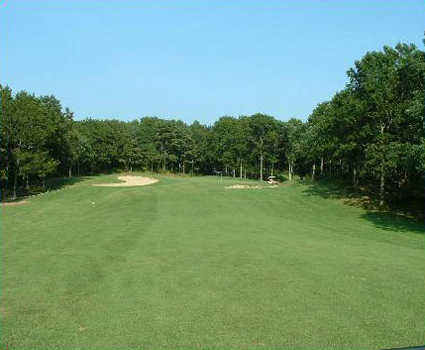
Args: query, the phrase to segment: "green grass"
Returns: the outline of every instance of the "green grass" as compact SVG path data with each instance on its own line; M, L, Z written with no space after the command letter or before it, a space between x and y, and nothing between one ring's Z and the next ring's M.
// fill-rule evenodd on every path
M318 189L305 184L283 185L276 189L248 190L225 190L223 186L239 182L226 178L222 184L214 177L160 177L160 182L151 186L120 188L93 187L93 183L114 181L115 176L102 176L85 179L70 186L32 198L27 205L1 208L1 349L206 349L375 349L425 344L425 269L424 226L418 223L345 205L340 200L324 198Z

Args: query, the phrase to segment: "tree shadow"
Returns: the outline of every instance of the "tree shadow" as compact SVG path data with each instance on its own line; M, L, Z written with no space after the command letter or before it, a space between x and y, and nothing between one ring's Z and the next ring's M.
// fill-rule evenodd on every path
M339 181L331 182L327 180L315 181L308 180L298 182L307 186L307 188L302 192L308 195L319 196L327 199L331 198L344 200L348 204L355 206L359 206L368 205L371 209L375 203L372 198L362 193L353 191L351 187L344 183Z
M65 187L73 185L86 180L90 179L90 177L83 176L79 176L77 177L61 177L48 179L46 182L46 190L52 191L61 189Z
M341 200L344 204L365 209L366 213L362 214L361 217L373 223L378 228L389 231L400 232L413 232L421 234L425 234L424 217L424 211L423 207L412 211L401 206L395 207L396 206L386 208L386 210L378 210L378 200L364 193L353 191L351 186L347 186L347 184L337 182L322 181L318 182L305 182L306 187L302 192L309 196L318 196L325 199L336 199Z
M425 229L424 224L412 218L408 218L404 216L396 215L394 213L388 212L369 211L361 215L361 217L371 222L378 228L389 231L398 232L412 232L420 234L425 235Z
M12 199L12 194L10 189L1 193L0 203L10 203L19 202L31 196L40 194L45 192L59 190L66 187L70 186L83 181L90 179L90 177L82 176L77 177L67 177L47 178L44 185L40 182L32 183L28 190L23 183L19 185L16 192L17 196L15 199Z

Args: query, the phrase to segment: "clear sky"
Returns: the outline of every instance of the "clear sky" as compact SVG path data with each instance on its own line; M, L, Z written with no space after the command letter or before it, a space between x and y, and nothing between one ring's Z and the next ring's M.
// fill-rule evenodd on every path
M90 117L128 120L148 115L211 123L222 115L239 115L263 112L284 120L294 117L305 119L318 103L328 99L346 84L346 71L368 51L380 49L386 44L393 45L400 41L414 43L421 48L425 27L425 0L382 0L368 1L350 0L306 1L202 0L0 0L0 82L18 90L24 89L35 94L54 94L75 113L77 119Z

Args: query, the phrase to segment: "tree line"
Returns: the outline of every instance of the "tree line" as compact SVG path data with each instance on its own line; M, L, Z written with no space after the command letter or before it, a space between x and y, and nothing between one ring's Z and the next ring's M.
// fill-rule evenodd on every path
M250 116L223 116L212 125L204 125L196 121L189 125L179 120L169 120L156 117L146 117L132 121L86 119L76 121L68 108L63 109L59 100L53 96L35 96L24 91L13 94L9 86L0 86L1 97L0 184L3 198L15 198L19 195L44 189L46 178L101 173L121 169L128 171L142 170L188 174L222 174L235 177L264 179L269 176L285 176L292 182L296 174L302 179L308 176L312 180L325 177L339 178L351 183L353 191L364 190L376 195L381 205L389 201L423 197L425 165L424 122L425 106L425 53L413 45L399 44L395 47L385 47L380 51L369 52L347 72L348 80L345 88L334 95L331 100L320 103L305 121L293 118L288 121L282 121L268 115L258 113Z

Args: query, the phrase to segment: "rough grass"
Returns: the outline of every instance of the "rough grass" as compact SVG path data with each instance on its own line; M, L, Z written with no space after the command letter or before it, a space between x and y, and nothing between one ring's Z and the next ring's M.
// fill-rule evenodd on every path
M424 227L418 223L345 205L341 201L317 195L307 184L284 185L271 190L225 190L224 186L239 182L226 178L221 184L216 177L185 178L161 177L160 182L151 186L120 188L95 187L90 184L115 181L113 176L91 178L31 199L29 205L1 208L1 348L14 349L282 349L375 349L425 344L425 270Z

